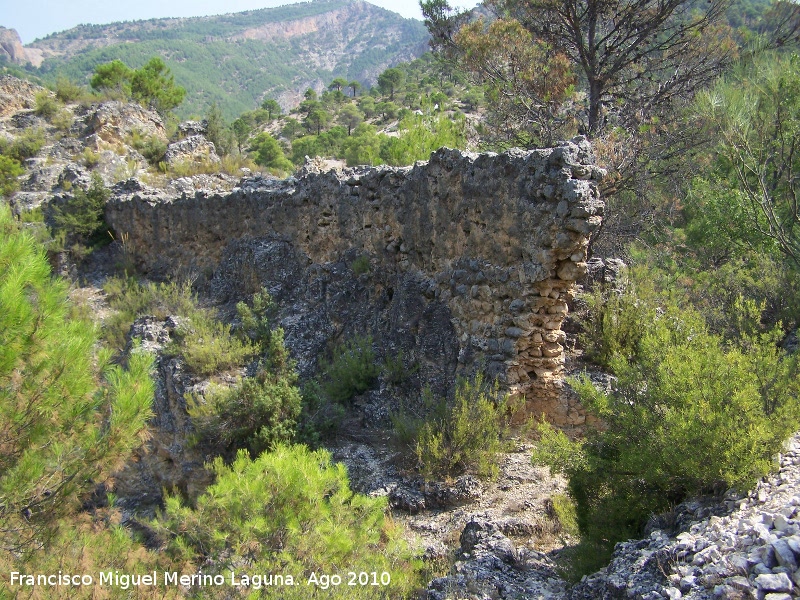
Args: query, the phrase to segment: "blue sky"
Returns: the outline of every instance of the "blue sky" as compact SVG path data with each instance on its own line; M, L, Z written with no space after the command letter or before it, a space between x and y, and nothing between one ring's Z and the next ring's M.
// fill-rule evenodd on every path
M6 0L0 0L0 26L16 29L25 44L54 32L62 31L83 23L101 24L110 22L165 17L184 17L210 15L244 11L290 4L290 0ZM417 0L369 0L371 3L396 12L408 18L422 19ZM457 0L451 4L472 8L476 5L476 0Z

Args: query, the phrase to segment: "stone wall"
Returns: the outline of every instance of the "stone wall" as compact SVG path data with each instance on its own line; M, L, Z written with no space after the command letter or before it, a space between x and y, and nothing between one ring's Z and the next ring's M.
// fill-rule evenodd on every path
M442 148L428 162L407 168L360 168L326 172L306 168L300 177L283 180L248 178L228 195L204 194L171 199L139 185L119 186L107 208L106 219L135 258L140 269L158 278L192 271L210 279L220 301L232 301L265 286L285 308L282 323L287 330L287 342L299 358L321 349L321 340L304 348L302 340L323 332L327 339L362 325L385 347L405 346L422 363L421 382L481 368L499 377L506 388L529 399L531 413L545 413L558 425L579 425L583 417L560 394L565 334L561 330L576 279L584 273L588 235L599 226L603 208L596 185L603 172L593 164L590 147L582 137L552 149L475 155ZM307 310L312 298L324 315L301 335L292 329L298 313ZM445 348L436 349L421 330L426 322L439 323ZM369 273L350 268L357 257L369 259ZM349 298L355 305L379 307L354 312L346 307ZM437 359L452 366L436 371Z

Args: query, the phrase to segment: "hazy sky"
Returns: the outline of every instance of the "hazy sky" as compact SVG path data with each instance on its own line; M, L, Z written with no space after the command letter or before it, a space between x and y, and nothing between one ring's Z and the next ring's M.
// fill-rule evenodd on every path
M117 21L134 20L162 17L182 17L211 15L250 10L289 4L292 0L0 0L0 26L16 29L25 44L54 32L66 30L82 23L103 24ZM417 0L367 0L374 4L386 8L407 17L421 19L421 14ZM456 0L450 4L472 8L476 5L476 0Z

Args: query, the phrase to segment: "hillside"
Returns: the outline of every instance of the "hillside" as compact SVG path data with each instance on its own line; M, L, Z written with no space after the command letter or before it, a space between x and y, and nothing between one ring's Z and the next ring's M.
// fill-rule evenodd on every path
M386 67L419 56L426 48L427 33L422 23L357 0L321 0L302 4L218 16L181 19L159 19L103 25L84 25L37 40L25 49L41 54L42 60L37 70L46 82L62 75L84 82L97 64L119 59L134 67L142 66L153 55L162 56L180 84L186 88L188 101L181 108L180 115L202 114L211 103L217 101L226 117L231 118L258 105L268 93L287 107L300 101L302 92L309 87L320 89L335 76L371 84Z

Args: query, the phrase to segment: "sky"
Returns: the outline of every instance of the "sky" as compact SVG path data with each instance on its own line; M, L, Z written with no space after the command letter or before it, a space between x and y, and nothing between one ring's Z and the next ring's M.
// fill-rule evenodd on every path
M290 0L0 0L0 26L17 30L24 44L52 33L69 29L81 23L102 24L118 21L135 20L166 17L184 17L213 15L272 7L289 4ZM407 18L422 19L418 0L367 0L371 3L396 12ZM468 8L475 7L476 0L454 0L450 4Z

